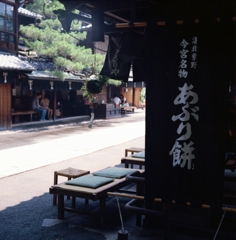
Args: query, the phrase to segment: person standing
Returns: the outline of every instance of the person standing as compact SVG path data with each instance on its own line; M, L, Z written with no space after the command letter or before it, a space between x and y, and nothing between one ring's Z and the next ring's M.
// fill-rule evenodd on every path
M44 121L45 120L46 112L47 114L47 109L43 107L39 104L39 99L41 98L41 94L39 92L36 97L33 99L32 104L32 110L39 113L40 115L40 121Z
M90 112L90 116L91 116L88 126L90 128L92 128L93 121L95 116L94 109L93 101L89 104Z
M90 102L89 97L84 97L84 103L85 115L90 115Z

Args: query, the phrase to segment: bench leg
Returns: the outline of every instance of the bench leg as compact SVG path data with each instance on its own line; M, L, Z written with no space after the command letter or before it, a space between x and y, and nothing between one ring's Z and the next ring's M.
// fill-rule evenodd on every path
M144 195L144 188L143 184L136 184L136 189L137 195ZM138 213L136 215L136 224L137 226L141 226L142 224L142 215ZM142 207L143 203L142 201L138 200L137 199L137 203L136 206L140 208Z
M68 201L70 198L69 194L67 197ZM68 181L71 180L71 177L68 177ZM73 199L72 197L72 201L73 203ZM75 200L74 199L74 201L75 201Z
M58 219L64 219L64 195L58 195Z
M56 205L57 201L57 194L53 194L53 205ZM54 185L56 185L58 181L57 178L57 174L58 173L54 172Z
M76 197L73 196L72 199L72 208L76 209L75 208L76 202Z
M104 197L102 196L100 200L100 211L99 215L100 221L101 226L104 226L105 222L105 217L106 203L106 197Z
M133 164L129 164L131 165L131 168L133 168ZM135 153L132 151L131 154L132 155Z

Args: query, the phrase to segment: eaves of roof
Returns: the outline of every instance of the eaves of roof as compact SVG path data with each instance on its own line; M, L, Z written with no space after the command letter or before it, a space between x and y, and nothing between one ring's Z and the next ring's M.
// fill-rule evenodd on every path
M53 73L49 71L34 71L30 73L25 74L27 75L29 79L36 80L46 80L57 81L61 81L60 79L53 75ZM82 82L86 80L86 79L79 76L76 76L69 73L64 73L65 78L64 81Z
M22 61L21 59L14 55L6 53L0 52L0 70L11 70L28 71L32 71L36 69L30 64L30 63L26 61Z

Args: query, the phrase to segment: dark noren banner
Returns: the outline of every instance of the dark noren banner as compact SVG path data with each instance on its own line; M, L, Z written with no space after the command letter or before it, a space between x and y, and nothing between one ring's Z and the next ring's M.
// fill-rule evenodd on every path
M145 198L151 201L154 197L161 198L169 203L172 199L181 202L191 201L196 204L208 203L213 204L221 204L222 197L225 145L227 133L227 106L229 83L232 79L231 63L232 43L233 39L230 35L230 25L222 23L208 23L203 24L159 26L148 24L145 39L145 54L146 86L147 90L146 95L146 159Z
M104 66L99 75L104 75L109 77L113 79L122 80L126 82L128 81L131 65L133 66L133 82L145 81L145 77L144 74L142 61L143 41L143 35L133 32L125 32L121 33L113 34L109 36L109 44L106 57Z

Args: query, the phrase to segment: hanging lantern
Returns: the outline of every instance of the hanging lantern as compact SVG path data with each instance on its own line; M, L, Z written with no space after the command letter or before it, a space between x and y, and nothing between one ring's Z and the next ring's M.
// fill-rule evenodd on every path
M32 90L33 80L28 80L29 88L29 90Z
M4 83L7 83L7 80L8 72L3 72L4 79Z
M54 82L53 81L50 81L51 89L51 90L55 89L53 88Z
M70 81L68 82L69 86L69 90L71 90L72 89L71 84L72 86L72 82Z
M125 92L128 92L128 87L126 82Z

